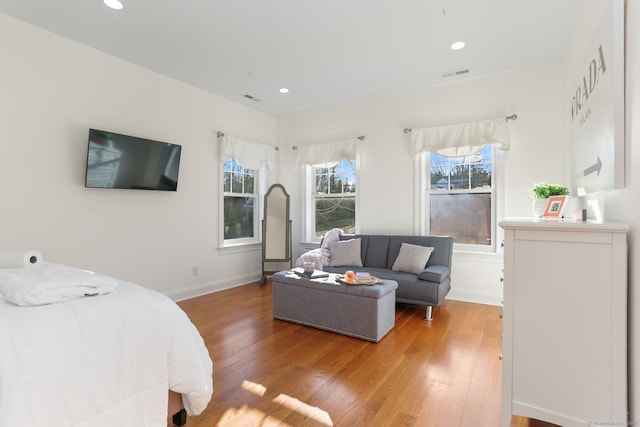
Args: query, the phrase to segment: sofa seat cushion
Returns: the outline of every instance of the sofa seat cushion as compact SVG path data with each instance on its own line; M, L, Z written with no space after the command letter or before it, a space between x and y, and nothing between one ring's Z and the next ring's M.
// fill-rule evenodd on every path
M419 280L417 274L395 271L384 268L352 267L342 266L340 267L325 267L324 272L344 274L344 273L349 270L356 272L360 271L364 272L368 272L373 276L381 279L392 280L397 282L400 287L406 284L411 284L417 281L427 285L431 282L423 280Z
M424 303L424 301L432 301L434 305L438 305L446 295L450 288L450 282L448 277L441 283L428 281L419 279L417 275L410 273L394 271L389 269L381 268L370 268L364 267L356 268L355 267L325 267L324 271L334 273L343 273L348 270L359 271L366 271L381 279L392 280L398 283L398 287L396 293L396 300L401 302L420 303Z
M329 266L324 266L323 271L330 273L344 274L345 272L350 270L356 272L368 272L373 276L382 279L394 280L400 284L411 283L418 281L425 283L431 283L436 284L444 282L448 279L448 274L441 280L432 281L424 279L420 279L416 274L391 270L384 268L366 267L344 266L335 267ZM443 266L431 266L426 269L435 270ZM443 268L448 270L448 266Z

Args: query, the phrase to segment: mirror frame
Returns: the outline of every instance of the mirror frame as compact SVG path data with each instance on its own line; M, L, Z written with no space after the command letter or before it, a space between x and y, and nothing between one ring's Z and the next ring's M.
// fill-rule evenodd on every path
M262 255L263 263L263 273L264 271L264 262L284 262L291 261L291 249L290 204L290 196L282 184L272 184L269 188L264 197L264 214L262 222L262 245L263 251ZM284 252L282 258L268 258L267 255L269 242L267 236L269 224L269 207L270 197L272 198L276 196L280 197L284 196L284 218L282 218L284 230Z

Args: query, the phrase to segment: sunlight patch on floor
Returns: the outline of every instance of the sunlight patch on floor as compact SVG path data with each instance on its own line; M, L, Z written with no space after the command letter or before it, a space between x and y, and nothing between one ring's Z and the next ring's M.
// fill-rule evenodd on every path
M320 408L311 406L297 399L284 394L279 394L273 401L291 409L326 426L333 426L333 423L328 413Z
M269 427L274 426L285 427L289 425L277 417L274 417L256 407L250 407L246 404L239 408L230 408L226 410L222 418L216 425L216 427ZM281 393L270 401L301 415L313 423L309 425L331 427L334 425L329 413L317 407L311 406L296 398ZM246 380L242 382L242 389L257 396L264 397L267 393L267 388L260 384Z
M245 390L257 395L262 396L266 393L266 387L265 387L260 384L256 383L246 380L244 380L242 384L242 388Z
M276 417L269 416L259 409L251 408L244 404L242 407L237 409L231 408L226 411L220 421L216 425L216 427L288 427L292 427Z

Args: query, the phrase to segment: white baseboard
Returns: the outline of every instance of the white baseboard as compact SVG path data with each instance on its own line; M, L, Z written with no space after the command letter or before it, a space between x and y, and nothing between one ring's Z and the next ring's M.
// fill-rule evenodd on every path
M193 286L169 293L167 296L174 301L177 302L196 297L244 285L250 283L259 281L261 277L261 272L254 273L236 277L221 281L204 283Z
M503 296L502 294L496 294L487 292L477 291L478 290L451 289L451 290L445 299L449 299L459 301L498 306L502 306Z
M259 281L261 276L260 272L244 275L221 281L204 283L186 288L167 294L167 296L176 302L244 285L250 283ZM502 306L503 294L497 294L475 290L451 289L446 298L458 301L498 306Z

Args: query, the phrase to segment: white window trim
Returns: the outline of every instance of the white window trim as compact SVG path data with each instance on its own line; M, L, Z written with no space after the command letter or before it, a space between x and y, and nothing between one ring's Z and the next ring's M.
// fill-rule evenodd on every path
M314 182L315 178L314 173L314 168L309 165L304 165L302 168L302 181L304 184L302 214L303 222L303 242L310 243L316 243L321 240L315 238L314 234L315 212L313 205L313 193L315 186Z
M504 197L505 181L504 176L506 152L493 147L492 197L492 216L491 220L492 238L492 245L471 245L454 243L454 251L470 253L497 253L502 251L503 232L497 225L499 218L504 218ZM431 192L429 187L430 152L421 152L415 156L414 164L415 172L414 176L415 184L414 200L416 200L416 208L417 214L414 218L414 230L417 235L429 235L428 221L430 217L429 206L429 197Z
M267 171L265 165L255 170L254 181L254 187L256 190L254 206L254 237L249 238L227 239L224 238L224 199L225 195L224 186L224 165L227 161L220 161L220 166L219 201L218 219L219 229L218 249L221 254L238 253L240 252L261 250L262 232L261 222L263 213L262 204L262 200L265 192L263 183L266 182Z
M303 223L302 244L320 244L321 238L315 236L315 200L314 196L315 186L315 173L314 166L308 165L302 166L302 181L304 184L302 214ZM360 196L361 188L360 186L359 159L357 155L355 162L355 181L356 185L355 200L355 223L356 233L360 233Z

